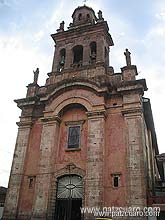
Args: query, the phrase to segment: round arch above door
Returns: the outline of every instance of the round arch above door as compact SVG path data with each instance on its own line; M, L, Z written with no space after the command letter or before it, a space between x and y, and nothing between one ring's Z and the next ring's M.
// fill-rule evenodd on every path
M60 199L70 198L77 199L82 199L83 193L83 187L82 178L80 176L76 175L65 175L67 176L60 177L58 181L57 194L57 198Z

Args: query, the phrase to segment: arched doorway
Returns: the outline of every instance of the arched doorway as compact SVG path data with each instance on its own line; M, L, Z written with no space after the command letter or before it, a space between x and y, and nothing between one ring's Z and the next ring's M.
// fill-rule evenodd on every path
M59 178L58 179L57 185L56 204L55 216L55 220L81 220L81 212L80 207L82 207L82 203L83 189L82 177L75 175L71 174L73 175L66 175Z

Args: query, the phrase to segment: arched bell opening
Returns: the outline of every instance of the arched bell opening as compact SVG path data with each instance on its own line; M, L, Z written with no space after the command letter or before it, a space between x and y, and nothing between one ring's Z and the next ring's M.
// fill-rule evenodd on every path
M73 67L78 67L78 68L82 66L83 60L83 46L82 45L78 45L74 47L73 50Z
M62 50L61 48L59 55L59 59L58 72L62 72L63 68L64 69L66 54L66 50L64 47Z

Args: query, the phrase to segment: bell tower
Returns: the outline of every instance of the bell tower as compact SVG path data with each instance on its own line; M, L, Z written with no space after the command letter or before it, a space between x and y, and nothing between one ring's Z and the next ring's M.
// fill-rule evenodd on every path
M55 43L55 50L53 63L52 70L52 75L56 75L65 73L67 71L76 70L80 70L84 68L90 68L94 65L99 66L109 67L109 47L113 45L113 41L110 34L108 32L109 29L107 23L104 19L100 10L98 13L98 17L96 17L95 13L92 8L88 7L84 5L75 9L72 15L72 23L69 24L68 30L64 31L64 20L60 25L59 29L57 29L57 33L51 35Z

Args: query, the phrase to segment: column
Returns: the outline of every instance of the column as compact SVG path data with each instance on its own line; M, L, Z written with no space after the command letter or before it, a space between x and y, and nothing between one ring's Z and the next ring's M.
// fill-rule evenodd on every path
M103 160L104 154L105 132L105 111L101 111L97 112L88 112L88 135L87 156L87 168L85 188L85 206L88 207L102 207L103 203ZM90 215L86 214L84 219L95 219L93 215Z
M29 138L32 124L31 121L26 122L24 121L25 122L20 122L18 123L19 127L18 132L15 149L12 165L10 177L9 182L9 186L6 197L4 212L3 217L4 220L11 219L17 219L18 213L18 208L19 196L23 174L25 157L29 142Z
M60 120L57 115L57 117L45 118L43 120L43 127L41 139L40 152L39 172L36 178L36 183L34 201L33 213L32 220L36 219L45 220L48 214L48 206L49 194L51 183L51 177L52 175L54 162L56 147L58 143L59 129L59 124Z

